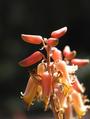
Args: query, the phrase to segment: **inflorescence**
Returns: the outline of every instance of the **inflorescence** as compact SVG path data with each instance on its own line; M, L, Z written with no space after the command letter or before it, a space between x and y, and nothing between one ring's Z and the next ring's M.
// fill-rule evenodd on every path
M52 32L50 38L43 38L42 36L36 35L28 35L22 34L21 36L23 40L29 43L37 45L42 44L42 48L23 60L19 62L20 65L24 67L30 67L30 66L35 64L35 63L39 62L37 66L36 65L36 70L32 73L30 73L30 77L29 79L24 93L21 93L22 97L22 98L26 104L30 107L34 101L41 101L43 102L45 106L45 110L50 107L54 113L55 119L64 119L62 118L69 119L73 119L74 117L74 113L76 113L78 117L79 118L80 118L85 115L87 110L90 107L84 103L90 101L86 98L88 97L84 95L85 89L85 88L79 81L76 75L76 70L77 72L78 68L82 67L88 64L90 60L86 59L80 59L76 58L76 51L74 50L71 51L70 47L67 44L62 51L55 47L57 46L59 42L59 38L63 36L66 32L67 31L67 27L64 27L60 29ZM46 52L46 56L41 52L39 51L41 50L45 50Z

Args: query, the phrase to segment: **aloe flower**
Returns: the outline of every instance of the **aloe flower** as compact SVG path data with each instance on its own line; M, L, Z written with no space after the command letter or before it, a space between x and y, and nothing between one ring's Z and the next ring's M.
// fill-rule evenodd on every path
M52 32L50 38L43 38L42 36L36 35L30 35L22 34L21 36L22 38L25 42L37 45L42 44L42 48L39 50L46 50L46 56L39 51L34 52L33 54L23 60L19 62L19 65L23 67L29 67L32 65L33 65L38 62L38 64L36 67L36 71L32 73L31 71L30 76L25 90L24 93L21 93L22 96L21 97L23 100L27 105L29 107L36 101L42 101L45 107L45 111L46 110L51 107L52 110L54 114L55 119L64 119L62 118L69 119L73 119L76 113L78 118L80 118L85 115L87 111L90 107L89 106L85 104L88 100L84 95L85 89L79 81L79 80L76 75L76 70L77 72L78 68L82 67L88 64L89 63L89 59L80 59L76 58L76 52L74 49L72 52L70 48L67 44L64 48L63 51L62 51L55 47L58 45L60 37L61 37L66 33L67 29L67 27L64 27L60 29Z

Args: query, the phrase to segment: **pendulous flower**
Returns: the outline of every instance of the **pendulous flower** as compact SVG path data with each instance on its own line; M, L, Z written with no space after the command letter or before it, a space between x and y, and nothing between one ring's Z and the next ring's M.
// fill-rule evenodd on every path
M22 34L21 36L23 40L29 43L33 44L37 44L37 45L41 44L43 45L41 49L39 50L46 50L46 56L42 53L39 51L34 52L33 54L23 60L19 62L19 65L25 67L30 67L30 66L35 64L38 63L38 65L36 67L36 71L32 73L31 71L30 76L24 93L21 93L22 96L21 97L28 106L29 108L35 100L36 101L42 101L45 107L45 110L47 110L50 106L52 110L56 119L64 119L62 118L69 119L73 119L76 113L79 119L86 114L87 111L90 107L84 103L89 101L88 100L85 95L84 97L85 88L80 82L76 75L76 72L79 68L84 66L88 64L89 63L89 59L80 59L76 58L76 51L74 50L71 51L70 47L67 44L64 48L63 51L62 51L55 47L59 42L59 38L63 36L66 32L67 31L67 27L63 27L63 28L53 31L50 38L42 38L42 36L36 35L26 35ZM75 114L73 113L74 111L75 113Z

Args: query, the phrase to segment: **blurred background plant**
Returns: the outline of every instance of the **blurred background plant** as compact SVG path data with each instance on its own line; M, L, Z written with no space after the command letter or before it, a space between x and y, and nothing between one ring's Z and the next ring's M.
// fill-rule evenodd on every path
M27 72L32 69L30 69L26 70L18 66L18 61L19 61L27 56L31 53L31 54L40 47L38 46L33 48L33 45L26 43L21 40L21 34L25 33L26 34L39 34L45 37L49 37L51 31L58 29L64 26L67 26L69 30L65 36L61 38L60 42L61 42L60 46L57 47L62 50L65 45L70 45L71 49L74 49L78 51L77 57L84 58L89 58L90 60L90 47L89 43L90 37L90 1L88 0L78 0L74 1L70 0L71 1L63 0L64 1L58 0L52 0L54 1L48 0L43 1L41 0L36 1L34 0L7 0L9 1L4 0L0 0L0 57L0 110L0 118L3 119L8 118L6 117L13 119L31 119L31 114L33 119L37 118L41 118L37 116L33 117L34 115L38 115L42 117L43 113L41 104L37 104L36 108L36 111L33 111L34 107L31 108L29 112L27 112L24 106L21 101L20 96L20 91L24 89L27 82L27 80L29 76ZM86 88L86 93L90 99L90 65L87 66L79 70L77 74L81 82L83 82ZM49 110L50 113L46 112L49 114L48 118L52 118L52 114ZM46 118L45 116L42 118ZM43 35L46 34L46 36ZM40 109L39 111L37 110ZM87 115L86 118L87 119Z

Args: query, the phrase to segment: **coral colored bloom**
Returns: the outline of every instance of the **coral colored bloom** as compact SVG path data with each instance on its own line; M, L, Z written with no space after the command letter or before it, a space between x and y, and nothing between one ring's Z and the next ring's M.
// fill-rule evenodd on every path
M42 75L41 85L42 87L42 92L43 96L42 94L43 98L43 99L45 103L45 107L47 110L47 106L49 102L51 93L52 91L52 80L53 80L49 73L48 72L44 72Z
M65 61L60 60L60 61L55 63L57 72L61 72L62 76L62 82L68 84L69 84L69 76L67 68Z
M78 67L82 67L89 63L89 60L87 59L81 59L75 58L76 56L76 51L74 50L71 51L70 47L67 44L64 48L63 51L60 50L55 47L58 43L58 38L62 37L66 32L67 31L67 27L65 27L58 30L52 32L50 38L42 38L41 36L33 35L22 35L22 39L27 42L29 43L36 44L41 44L43 45L41 49L39 50L45 50L46 52L46 56L42 53L39 51L34 52L33 54L23 60L19 62L20 65L24 67L30 67L30 66L35 64L38 63L36 67L35 71L30 73L30 77L27 84L24 94L20 93L22 94L22 98L29 108L31 104L35 101L42 101L46 110L50 107L54 113L55 119L71 119L75 118L75 114L77 115L79 119L86 114L86 112L89 107L89 106L84 103L89 101L88 100L84 95L85 89L80 82L76 75L76 71L78 71ZM73 111L74 109L75 113L74 115Z
M28 106L29 108L30 106L31 105L34 98L36 94L37 90L37 86L38 86L36 81L34 81L36 80L32 78L32 77L30 77L27 84L24 94L23 93L22 98Z
M73 91L71 95L72 97L72 104L75 110L78 115L79 119L80 118L84 115L85 115L85 114L87 110L87 106L85 106L82 98L82 95L74 90Z

